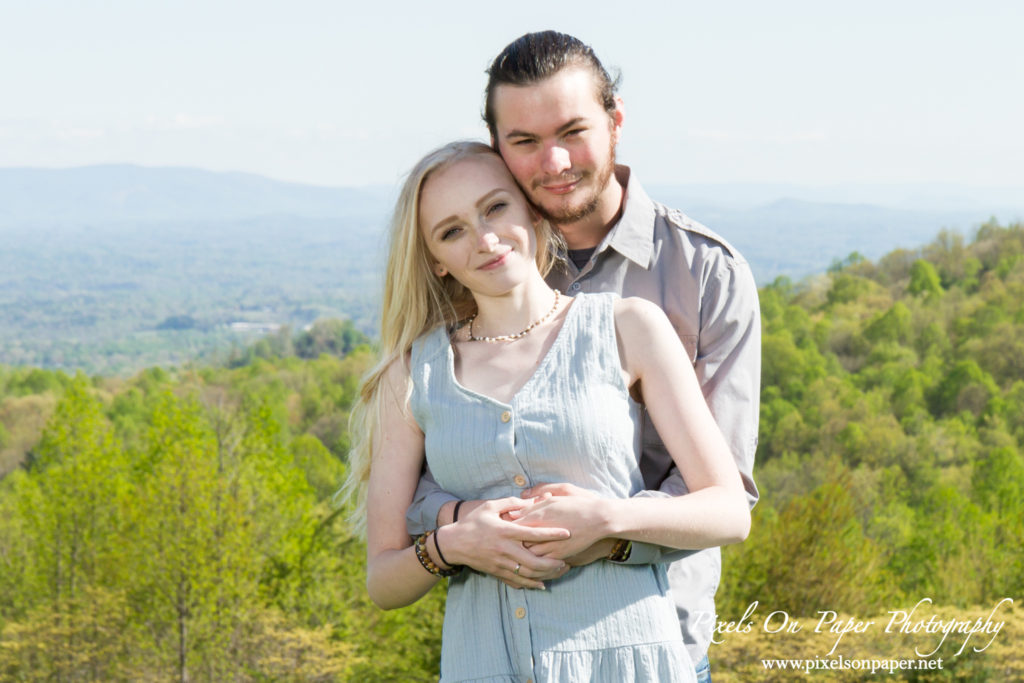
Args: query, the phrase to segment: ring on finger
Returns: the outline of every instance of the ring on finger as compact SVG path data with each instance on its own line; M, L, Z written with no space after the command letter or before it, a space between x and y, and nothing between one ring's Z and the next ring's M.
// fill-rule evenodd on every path
M513 570L513 573L518 576L520 574L521 564L519 563L518 562Z

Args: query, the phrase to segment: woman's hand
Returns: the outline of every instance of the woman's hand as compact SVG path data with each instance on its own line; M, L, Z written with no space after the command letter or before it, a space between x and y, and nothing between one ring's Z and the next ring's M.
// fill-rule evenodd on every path
M539 556L561 559L574 566L585 564L607 556L613 543L605 541L607 535L607 518L615 501L599 497L596 493L568 483L538 485L523 492L523 497L534 501L530 507L515 510L511 515L518 524L529 527L555 527L568 529L571 533L569 537L529 545L529 550Z
M540 556L528 549L524 544L537 545L569 538L570 532L565 528L538 525L526 526L510 520L520 516L534 505L534 501L517 498L505 498L484 502L470 510L462 509L458 523L439 527L438 540L446 559L451 563L466 565L478 571L494 576L513 588L544 588L543 581L558 578L570 568L561 558Z

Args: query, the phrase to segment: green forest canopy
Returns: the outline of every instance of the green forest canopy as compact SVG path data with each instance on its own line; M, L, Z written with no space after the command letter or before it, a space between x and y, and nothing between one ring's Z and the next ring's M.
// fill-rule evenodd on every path
M304 337L278 333L218 366L143 371L130 379L76 376L30 368L0 369L0 678L179 678L257 680L433 679L436 675L443 594L439 590L405 611L379 612L365 598L362 544L350 534L330 498L344 474L347 414L373 351L349 324L331 323ZM782 277L762 289L763 367L760 439L755 476L762 494L749 540L724 550L724 574L717 601L721 619L737 619L752 599L800 615L824 609L870 613L900 600L930 596L940 603L967 607L1019 595L1024 576L1024 225L983 224L970 241L946 231L920 250L897 250L872 263L854 253L819 276L795 284Z

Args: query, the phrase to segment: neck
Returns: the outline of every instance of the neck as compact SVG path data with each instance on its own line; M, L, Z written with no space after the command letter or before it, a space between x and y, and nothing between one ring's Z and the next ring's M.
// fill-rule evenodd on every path
M548 313L553 308L554 292L537 273L526 282L505 294L497 296L489 296L473 293L478 309L474 324L473 333L477 336L498 336L518 333Z
M566 224L560 224L556 226L569 249L585 249L598 246L621 217L625 202L625 187L618 177L618 169L616 169L599 198L597 208L591 214L577 222Z

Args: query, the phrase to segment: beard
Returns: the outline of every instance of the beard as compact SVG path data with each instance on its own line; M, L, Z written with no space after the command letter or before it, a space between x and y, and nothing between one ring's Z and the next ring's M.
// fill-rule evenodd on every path
M555 225L569 225L585 219L595 212L599 205L601 196L607 187L614 172L616 159L615 154L615 145L612 141L607 159L607 163L591 172L585 172L580 179L580 183L586 186L582 188L584 193L575 204L569 203L556 207L549 207L535 201L531 201L538 213L544 218Z

